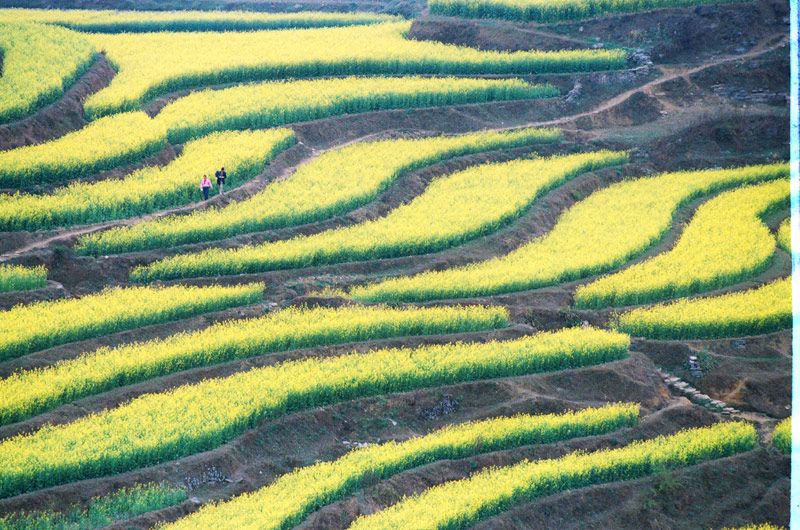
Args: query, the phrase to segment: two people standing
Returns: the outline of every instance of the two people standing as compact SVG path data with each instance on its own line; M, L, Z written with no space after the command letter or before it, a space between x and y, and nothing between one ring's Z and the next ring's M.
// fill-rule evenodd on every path
M208 200L210 191L213 187L212 183L204 173L201 183L200 188L203 194L204 200ZM220 194L224 194L224 186L227 176L224 166L221 169L215 172L215 176L220 190Z

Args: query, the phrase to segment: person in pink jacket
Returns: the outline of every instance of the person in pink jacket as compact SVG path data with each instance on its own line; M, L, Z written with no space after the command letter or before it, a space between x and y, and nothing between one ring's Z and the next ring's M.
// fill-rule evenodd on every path
M208 200L209 196L209 192L212 187L212 183L204 173L201 183L200 187L203 194L204 200Z

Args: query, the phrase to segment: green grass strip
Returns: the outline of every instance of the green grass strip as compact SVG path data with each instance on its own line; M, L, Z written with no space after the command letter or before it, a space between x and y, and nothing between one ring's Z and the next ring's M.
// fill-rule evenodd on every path
M130 278L135 281L249 273L343 262L385 258L438 251L495 231L524 213L538 197L547 191L585 172L627 162L628 156L623 152L602 151L543 159L523 160L477 166L436 180L423 193L408 204L395 209L385 217L353 226L277 242L231 249L210 249L197 253L174 256L133 270Z
M606 272L621 265L651 247L669 230L674 216L682 206L694 199L714 192L744 184L762 182L788 177L789 168L787 163L729 169L681 172L621 182L594 193L561 215L552 231L542 237L522 246L505 256L448 270L425 272L414 276L393 278L375 284L356 287L349 292L351 297L365 301L420 301L493 295L538 288Z
M68 506L58 512L46 511L38 511L15 513L0 518L0 530L94 530L150 512L178 504L187 499L186 490L159 484L143 484L128 489L124 488L104 497L97 497L90 499L85 509L79 506Z
M616 13L624 13L664 8L674 8L700 5L732 3L745 0L429 0L428 5L431 14L471 18L489 18L521 21L552 22L578 20Z
M392 441L355 450L336 460L300 468L279 478L266 487L223 503L207 507L172 524L164 526L162 530L186 530L198 528L213 528L219 530L284 530L301 523L311 512L354 493L366 483L386 479L400 472L440 460L465 458L477 454L534 444L552 443L572 438L597 435L637 425L639 405L619 404L562 414L540 415L521 415L449 426L426 435L399 442Z
M2 75L0 79L0 123L23 118L59 98L70 85L89 69L97 54L93 45L84 36L64 28L33 24L7 24L0 16L0 51L2 55Z
M374 199L405 173L453 157L503 148L508 149L532 144L556 141L562 137L557 129L524 129L519 131L474 133L456 136L441 136L419 139L400 139L358 143L326 152L299 167L291 177L272 184L250 198L219 208L210 208L187 215L167 217L84 236L78 242L77 253L96 255L160 248L224 238L246 233L319 221L347 212Z
M508 314L504 308L475 306L397 309L353 306L336 309L289 309L272 313L260 318L222 322L201 331L179 334L142 343L127 344L113 349L104 348L47 368L18 372L0 381L0 425L17 421L82 397L191 368L300 348L403 336L471 332L500 328L508 325Z
M47 280L47 269L43 266L28 267L12 265L0 265L0 292L6 292L24 290L38 289L46 286Z
M186 144L180 156L165 166L145 167L120 180L107 180L89 184L80 182L58 189L49 195L19 194L0 199L0 231L33 230L92 223L144 215L158 210L180 206L201 200L200 182L202 174L208 174L215 187L214 170L224 166L228 175L225 186L227 190L233 189L258 175L273 158L296 142L293 131L289 129L272 129L263 131L229 132L215 133Z
M790 193L788 178L726 192L702 205L683 231L672 249L648 260L578 287L574 297L576 307L597 309L612 306L629 306L660 301L727 287L751 277L765 269L771 263L775 250L775 237L762 220L769 214L789 207Z
M587 454L578 452L556 459L532 462L524 461L515 465L485 470L465 479L446 483L429 489L421 494L405 499L396 505L374 514L360 517L350 526L350 530L452 530L469 528L481 520L506 511L515 505L531 501L540 497L591 485L635 479L672 469L688 466L745 452L756 447L758 439L754 427L742 422L730 422L707 427L692 429L646 441L634 442L622 448L599 451Z
M256 283L242 286L222 287L192 287L176 286L163 288L153 287L113 288L79 298L38 302L27 305L19 305L9 310L0 312L0 360L9 359L61 344L102 336L148 325L166 322L233 307L253 304L262 301L263 284Z
M672 303L634 309L617 317L614 327L632 335L656 339L678 340L683 339L709 339L761 334L792 328L792 282L790 277L773 281L759 288L711 297L682 299Z
M278 417L291 412L364 397L491 378L518 376L586 366L623 359L627 354L629 339L626 335L589 328L575 328L511 341L476 344L459 343L398 350L383 350L332 358L295 361L181 387L165 393L145 395L115 409L99 413L62 426L47 426L32 434L22 435L0 442L0 497L6 497L49 486L136 469L212 449L225 443L264 420Z

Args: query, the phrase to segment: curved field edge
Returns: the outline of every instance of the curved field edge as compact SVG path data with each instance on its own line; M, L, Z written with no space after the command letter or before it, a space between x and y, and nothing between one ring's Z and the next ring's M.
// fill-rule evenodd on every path
M445 459L458 459L477 454L534 444L554 442L572 438L602 434L635 425L638 419L638 405L620 404L571 412L538 416L523 414L507 418L501 417L482 421L452 425L423 436L416 437L402 442L391 442L355 450L336 460L299 468L280 477L269 486L216 505L205 507L198 512L169 525L164 526L164 530L177 530L193 528L243 529L257 527L263 530L281 530L298 524L313 511L352 494L367 480L385 479L403 471ZM262 506L271 506L268 514L262 511Z
M634 442L622 448L603 450L588 454L574 453L554 460L527 461L511 466L485 470L466 479L451 482L435 487L379 512L359 518L350 526L350 530L385 530L401 528L408 530L460 529L469 527L483 519L506 510L511 506L553 493L590 485L638 478L666 470L700 463L709 460L730 456L753 449L759 443L754 427L741 421L694 429L641 442Z
M629 338L622 334L590 328L574 328L554 333L544 333L512 341L471 344L458 343L405 350L383 350L319 360L296 361L185 386L165 393L144 395L118 408L93 415L63 426L43 428L29 435L22 435L0 442L0 456L6 465L0 470L0 497L7 497L45 487L139 468L205 451L222 445L264 420L278 417L291 412L364 397L476 380L534 374L611 362L627 357Z
M0 50L3 56L2 66L3 70L0 79L0 124L23 118L59 98L69 86L88 70L98 55L92 43L79 34L67 29L37 24L10 24L0 21Z
M482 165L442 177L431 183L425 191L409 203L389 212L386 217L350 227L273 243L230 249L212 249L197 253L172 257L131 271L130 279L134 282L248 273L429 253L445 249L498 230L524 213L544 193L584 173L626 163L629 156L623 152L598 151L543 159L520 160Z
M108 288L101 292L74 299L38 302L27 305L19 305L9 310L0 312L0 360L10 359L61 344L96 337L153 324L180 319L225 308L255 304L262 300L263 284L256 283L247 285L226 287L218 286L207 288L177 286L158 288Z
M189 215L168 217L139 223L130 227L120 227L81 237L75 247L78 254L96 256L111 253L138 251L213 240L271 228L279 228L319 221L350 211L374 199L400 177L411 171L455 157L495 150L556 141L562 137L557 129L524 129L519 131L475 133L451 136L361 142L326 152L300 167L287 179L273 184L249 198L223 207L194 212Z
M755 289L730 293L717 296L682 299L671 303L633 309L615 317L612 324L614 328L632 335L655 339L676 340L715 339L768 333L792 327L792 279L790 277L777 280Z
M399 337L484 331L508 326L508 313L504 308L476 306L393 309L389 308L351 306L336 309L314 308L284 309L259 318L221 322L201 331L179 333L166 338L124 345L112 349L102 348L48 368L16 372L0 381L0 424L12 423L86 396L193 368L302 348Z
M749 183L765 182L788 176L788 167L785 163L718 170L685 171L621 182L598 191L576 204L559 217L553 229L547 234L521 246L506 255L481 262L442 271L428 271L416 275L396 277L349 289L348 297L367 302L423 302L433 300L495 295L539 288L602 273L618 267L651 247L667 233L677 212L690 201L704 195Z

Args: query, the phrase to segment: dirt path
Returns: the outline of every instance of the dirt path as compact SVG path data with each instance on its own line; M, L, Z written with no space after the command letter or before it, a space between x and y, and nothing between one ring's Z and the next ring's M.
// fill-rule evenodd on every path
M665 83L678 78L684 78L690 83L689 76L704 70L726 63L756 57L770 52L788 43L789 39L782 34L774 34L762 40L747 52L738 55L726 56L690 68L678 66L673 67L661 66L656 67L663 73L661 77L613 97L605 101L588 111L548 121L527 123L524 127L534 127L558 125L571 122L585 117L589 117L611 109L621 104L637 93L644 93L654 97L653 89ZM507 129L515 129L520 127L510 127ZM772 44L768 43L780 39Z

